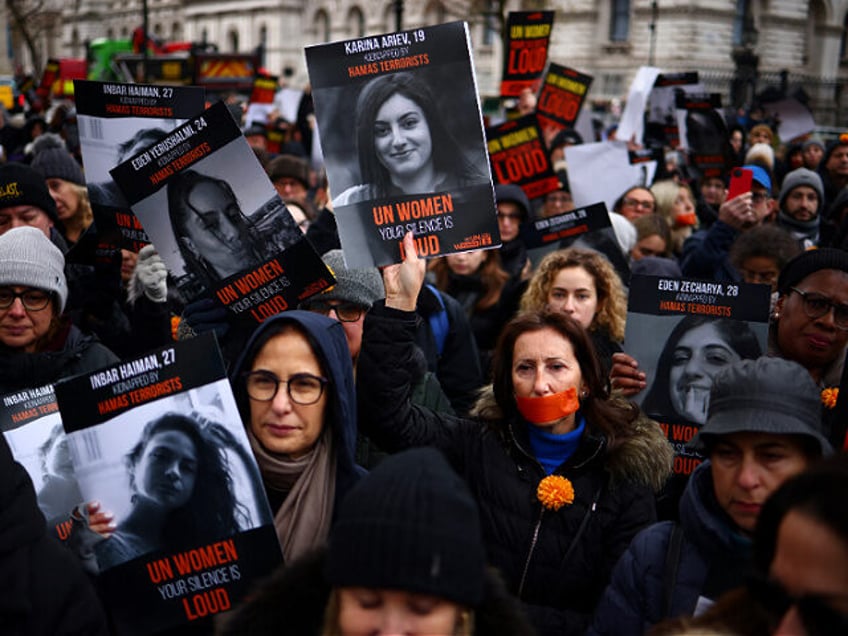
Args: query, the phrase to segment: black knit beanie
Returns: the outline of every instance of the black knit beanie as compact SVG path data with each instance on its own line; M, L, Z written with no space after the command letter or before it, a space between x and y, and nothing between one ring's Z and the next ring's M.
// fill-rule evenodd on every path
M809 275L821 270L832 269L848 273L848 252L842 249L829 247L808 250L801 253L787 263L780 273L778 281L778 291L780 295L784 295L793 287Z
M0 165L0 209L26 205L36 207L45 212L54 223L58 223L58 218L55 203L49 192L44 177L38 172L29 166L21 163L11 162Z
M335 587L360 587L392 589L432 595L470 607L479 604L483 597L485 559L477 506L464 483L439 452L431 448L420 448L407 451L388 457L358 483L345 497L330 535L326 574L329 583Z

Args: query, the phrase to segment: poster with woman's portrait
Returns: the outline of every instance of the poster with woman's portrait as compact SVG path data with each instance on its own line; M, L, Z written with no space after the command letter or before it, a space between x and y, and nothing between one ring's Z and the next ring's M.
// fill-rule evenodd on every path
M403 234L414 231L419 255L430 256L500 245L494 195L466 23L458 22L308 47L306 55L321 144L341 241L348 267L383 266L400 260Z
M219 102L156 142L147 146L110 172L155 245L185 300L191 302L203 297L212 297L226 307L233 321L242 319L258 323L279 312L294 307L305 298L330 286L334 281L330 273L292 218L224 103Z
M69 542L92 572L97 572L97 581L106 605L121 633L147 634L230 609L244 596L253 581L270 573L282 558L264 488L214 337L209 334L177 343L124 362L57 383L56 396L67 437L68 449L83 501L98 502L101 510L112 514L113 528L104 535L81 523L72 528Z
M647 378L647 388L633 398L647 415L660 423L676 451L674 470L675 475L687 476L702 459L684 447L706 421L709 411L709 396L713 376L726 366L742 359L752 359L766 354L770 292L769 286L740 283L720 283L682 278L669 278L639 275L631 277L624 350L638 361Z
M136 252L150 241L141 224L132 212L128 203L109 173L111 169L138 153L142 149L160 140L179 125L204 110L205 90L198 87L111 83L82 80L76 80L74 85L81 152L89 196L99 234L121 248Z
M64 541L69 535L71 511L83 501L74 471L67 440L62 424L52 384L14 392L0 397L0 426L14 457L27 471L33 483L39 508L44 515L49 532Z

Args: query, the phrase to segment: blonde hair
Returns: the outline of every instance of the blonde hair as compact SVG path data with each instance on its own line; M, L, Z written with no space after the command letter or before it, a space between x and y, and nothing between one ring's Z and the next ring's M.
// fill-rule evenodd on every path
M541 311L547 306L549 294L556 275L563 269L577 267L584 269L593 279L598 299L598 308L588 331L595 331L602 327L613 341L623 342L627 308L626 297L623 285L615 270L607 258L600 253L592 250L573 247L559 250L549 254L543 258L530 280L527 288L520 301L520 311Z
M656 200L656 213L661 215L666 221L671 229L671 240L670 250L676 254L681 254L683 242L694 232L692 226L686 226L680 227L676 225L676 221L674 217L673 208L681 188L686 189L694 206L696 200L691 189L688 184L667 179L655 182L650 189Z

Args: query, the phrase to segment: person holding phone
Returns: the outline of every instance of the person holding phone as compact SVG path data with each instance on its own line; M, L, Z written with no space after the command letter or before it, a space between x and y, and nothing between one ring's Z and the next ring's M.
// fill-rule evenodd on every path
M771 176L766 169L758 165L750 164L741 169L735 168L731 173L731 184L727 199L720 207L717 221L708 229L696 231L685 241L680 262L683 275L688 277L709 279L717 282L740 282L742 278L741 274L732 264L729 257L730 247L741 233L764 222L772 212L772 183ZM746 174L750 179L750 190L735 184L741 179L747 179Z

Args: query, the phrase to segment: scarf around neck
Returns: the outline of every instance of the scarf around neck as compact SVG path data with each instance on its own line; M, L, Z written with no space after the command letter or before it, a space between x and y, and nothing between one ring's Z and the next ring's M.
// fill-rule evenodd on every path
M275 513L274 526L287 564L307 551L324 543L329 533L332 517L335 494L337 464L331 433L325 428L315 445L308 453L297 459L282 454L272 453L266 450L247 426L247 435L261 471L264 483L270 489L287 494L283 503Z

